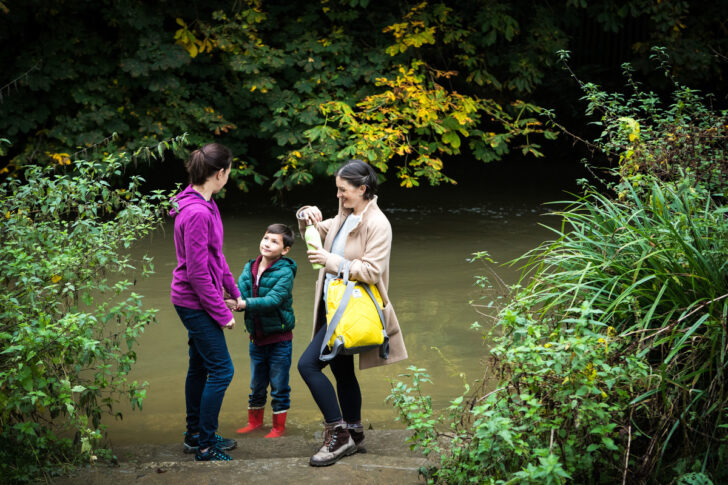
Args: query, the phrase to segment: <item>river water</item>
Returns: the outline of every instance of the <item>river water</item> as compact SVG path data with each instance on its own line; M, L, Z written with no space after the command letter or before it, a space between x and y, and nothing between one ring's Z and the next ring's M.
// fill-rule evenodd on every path
M427 369L434 382L423 387L439 409L464 391L464 383L483 379L489 344L483 332L469 328L476 321L486 328L490 323L470 302L482 303L483 292L475 284L476 276L487 274L484 264L467 262L473 252L486 250L497 262L505 263L550 238L550 231L541 225L556 225L556 218L546 216L553 208L543 203L563 198L562 190L570 180L545 182L533 173L528 184L517 183L523 176L492 177L481 184L469 184L468 188L454 187L382 194L378 203L392 223L393 241L389 293L400 322L410 358L406 361L357 373L363 393L363 422L374 429L400 427L395 411L385 400L394 381L411 366ZM158 322L148 327L137 346L138 361L129 380L149 381L148 392L141 412L131 411L126 403L118 405L124 420L105 418L112 444L181 442L185 424L184 383L187 364L187 335L168 299L172 270L176 263L173 244L173 228L170 221L134 249L137 255L145 253L154 257L156 274L138 282L135 291L143 295L146 307L159 308ZM296 369L296 362L310 340L315 272L305 259L305 243L298 237L289 255L299 263L294 289L294 308L297 321L293 344L293 363L291 371L292 403L288 418L288 433L310 433L320 428L321 415ZM237 280L245 261L258 254L258 245L264 229L273 221L295 225L293 204L283 208L272 206L223 208L226 258ZM248 336L244 330L242 314L236 314L237 327L225 335L236 370L222 407L219 432L227 436L246 423L250 373L248 353ZM332 181L330 190L313 190L309 202L321 206L326 218L335 214L335 189ZM519 278L516 268L497 266L494 270L509 285ZM270 426L270 406L268 402L265 423Z

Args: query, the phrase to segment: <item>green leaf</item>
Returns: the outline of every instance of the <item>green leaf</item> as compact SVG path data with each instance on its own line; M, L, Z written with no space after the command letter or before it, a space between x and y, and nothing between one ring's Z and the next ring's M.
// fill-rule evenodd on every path
M460 138L456 132L450 131L443 134L442 139L443 142L451 145L453 148L458 149L460 146L461 142Z

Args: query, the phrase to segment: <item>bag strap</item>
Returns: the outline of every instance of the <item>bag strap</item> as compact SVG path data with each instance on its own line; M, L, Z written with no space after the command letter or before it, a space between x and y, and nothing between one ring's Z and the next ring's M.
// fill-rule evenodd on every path
M339 265L338 269L337 276L341 276L344 283L348 283L349 279L350 269L350 261L343 259Z
M371 289L369 284L363 285L365 289L369 295L378 313L380 321L382 325L383 342L379 349L379 356L384 359L388 359L389 349L388 336L386 332L385 321L382 310L379 305Z
M362 285L366 291L369 295L374 305L377 310L382 328L386 335L385 323L383 313L369 285Z
M331 320L328 324L327 330L321 346L319 357L320 360L325 361L333 359L336 355L336 353L332 353L324 355L324 352L330 339L339 323L351 297L356 283L353 281L348 281L346 284L346 288L337 308Z

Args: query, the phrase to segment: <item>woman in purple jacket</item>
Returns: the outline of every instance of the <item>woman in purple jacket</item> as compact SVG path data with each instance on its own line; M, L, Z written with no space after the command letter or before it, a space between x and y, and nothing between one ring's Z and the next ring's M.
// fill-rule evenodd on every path
M191 185L173 198L177 206L169 213L175 218L174 239L177 261L171 288L171 300L188 333L189 365L185 387L186 411L186 429L184 447L185 453L195 453L196 461L224 461L232 459L225 451L235 448L237 444L234 440L223 438L216 434L219 414L225 392L232 378L234 370L223 332L223 328L232 329L235 323L231 310L226 307L224 300L225 290L242 305L240 294L222 251L223 241L223 228L218 208L211 196L223 188L228 179L232 160L231 151L223 145L212 143L192 152L186 166Z

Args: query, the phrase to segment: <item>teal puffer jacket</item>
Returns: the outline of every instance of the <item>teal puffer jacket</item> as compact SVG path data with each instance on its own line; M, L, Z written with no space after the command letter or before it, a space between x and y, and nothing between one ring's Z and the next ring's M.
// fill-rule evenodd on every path
M258 297L253 297L253 286L252 267L255 260L250 260L245 266L238 280L238 287L246 304L245 314L244 318L246 329L251 335L255 335L255 319L259 321L264 335L268 335L292 330L295 325L295 318L292 306L293 301L292 292L294 279L297 269L296 261L283 256L263 272L260 279L258 291Z

